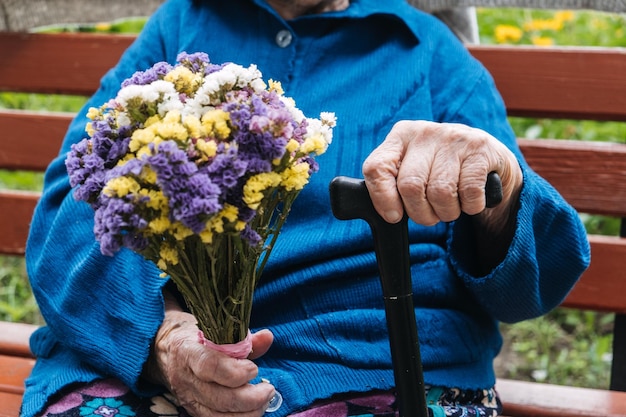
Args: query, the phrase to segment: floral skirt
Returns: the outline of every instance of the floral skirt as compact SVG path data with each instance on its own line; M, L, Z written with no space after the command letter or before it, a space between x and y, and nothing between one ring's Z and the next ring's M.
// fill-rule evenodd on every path
M133 394L127 387L117 380L109 379L67 389L64 393L39 416L44 417L190 417L187 413L177 405L170 393L149 398L143 398ZM495 417L500 415L502 406L495 390L471 390L445 389L433 387L427 389L427 399L429 417ZM390 392L379 392L342 397L314 404L308 410L294 414L290 417L396 417L397 413L394 394ZM265 415L270 417L271 413Z

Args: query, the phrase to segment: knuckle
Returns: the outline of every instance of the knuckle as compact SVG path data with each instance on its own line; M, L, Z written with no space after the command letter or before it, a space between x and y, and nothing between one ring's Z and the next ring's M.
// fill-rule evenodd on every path
M399 193L404 197L412 197L414 196L422 200L426 193L426 182L419 178L415 177L406 177L402 176L397 179L397 188Z

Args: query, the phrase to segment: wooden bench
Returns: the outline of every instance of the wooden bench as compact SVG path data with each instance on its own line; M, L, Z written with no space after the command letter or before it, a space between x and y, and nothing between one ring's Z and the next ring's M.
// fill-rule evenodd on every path
M626 51L617 49L588 48L554 48L473 46L470 51L491 70L504 97L510 114L517 116L626 121ZM626 237L589 236L592 246L592 265L562 305L573 308L616 313L611 382L611 390L586 389L500 379L497 384L508 416L626 416L626 391L626 370ZM133 38L129 36L73 34L56 35L8 33L0 33L0 56L4 57L0 70L0 91L90 95L97 88L100 76L114 64ZM626 145L556 140L531 140L520 138L519 142L529 163L559 190L582 213L626 217ZM0 169L42 171L56 154L72 115L0 110ZM34 326L0 322L0 417L17 417L24 381L33 363L28 346L28 338ZM0 190L0 254L23 255L29 223L38 193ZM626 236L625 225L621 234Z

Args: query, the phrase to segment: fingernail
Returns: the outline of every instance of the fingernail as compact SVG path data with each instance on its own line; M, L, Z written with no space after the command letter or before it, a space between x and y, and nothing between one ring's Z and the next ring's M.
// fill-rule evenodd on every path
M393 210L385 212L385 218L388 222L392 223L396 223L397 222L402 218L402 214L397 211Z

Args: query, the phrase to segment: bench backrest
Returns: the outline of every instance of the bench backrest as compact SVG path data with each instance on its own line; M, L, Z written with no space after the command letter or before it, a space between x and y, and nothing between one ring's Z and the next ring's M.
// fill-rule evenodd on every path
M473 46L469 49L493 73L511 116L626 121L626 50L616 49L571 47L543 49L533 47ZM0 56L4 57L0 70L0 91L60 94L90 95L95 91L102 75L115 64L123 51L133 40L133 36L80 34L24 34L0 32ZM530 165L557 188L579 212L626 218L626 144L555 140L531 140L520 138L519 142ZM626 238L614 236L589 236L592 246L592 265L562 305L569 307L616 313L612 388L626 391ZM0 169L43 171L51 159L55 157L72 115L10 110L0 110ZM23 255L30 219L39 194L0 189L0 254Z

